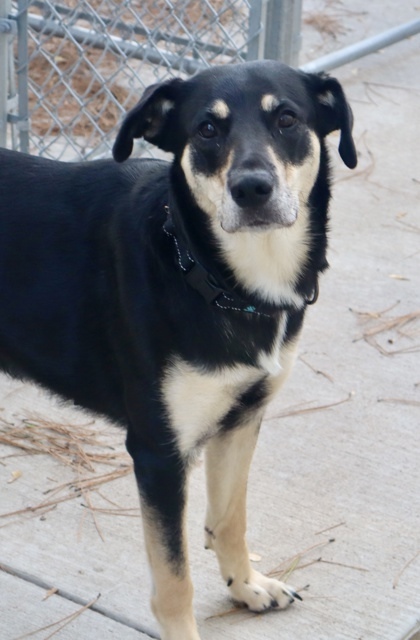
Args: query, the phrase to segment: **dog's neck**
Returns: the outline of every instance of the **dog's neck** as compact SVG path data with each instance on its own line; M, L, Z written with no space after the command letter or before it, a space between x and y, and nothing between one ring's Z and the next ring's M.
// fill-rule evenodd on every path
M228 288L220 283L211 272L206 269L192 253L178 233L172 218L169 207L166 205L167 218L163 228L167 236L172 238L176 255L176 262L187 283L201 295L207 303L222 309L240 312L252 315L271 317L285 310L292 310L289 306L277 306L258 303L254 300L244 298L236 292L234 288Z
M233 292L243 300L246 306L253 307L269 314L284 310L299 310L315 302L318 296L318 272L326 268L325 247L320 257L312 255L311 248L312 241L309 218L311 205L302 202L298 221L290 229L278 229L267 232L240 232L229 234L223 230L217 220L212 220L197 204L188 186L181 167L176 161L171 169L171 187L168 202L175 234L178 240L211 277L219 288L227 292ZM321 208L326 209L328 205L328 196Z
M282 296L272 300L261 294L257 287L251 292L246 289L238 278L234 269L229 268L229 260L223 259L226 250L223 246L219 250L214 240L214 234L210 230L206 230L205 249L200 249L202 242L201 234L196 229L197 225L192 225L193 229L189 228L188 221L181 215L176 202L176 198L170 198L171 205L165 206L166 214L166 221L164 225L164 231L168 237L172 238L177 266L183 274L187 283L203 297L208 304L212 304L222 309L240 312L250 315L271 317L282 311L295 311L315 302L318 296L318 283L316 279L309 296L294 290L291 285L281 287ZM268 256L263 248L256 246L253 251L264 251L265 260L270 259L270 251ZM251 265L253 264L252 251L247 255ZM254 238L259 239L259 234L253 234ZM276 265L266 265L271 269ZM278 250L275 242L273 249ZM201 217L204 213L200 211Z

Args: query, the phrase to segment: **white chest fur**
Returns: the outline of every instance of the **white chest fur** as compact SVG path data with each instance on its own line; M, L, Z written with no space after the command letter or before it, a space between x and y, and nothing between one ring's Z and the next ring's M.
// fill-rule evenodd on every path
M181 454L186 456L193 452L199 443L216 433L223 418L236 403L241 395L257 382L264 379L269 382L268 400L277 390L287 376L292 364L295 345L290 343L285 347L281 347L286 321L285 317L279 324L277 337L270 352L261 352L255 367L239 364L210 370L203 366L193 365L178 357L167 367L161 388L164 402L168 412L172 429Z
M163 391L164 399L181 453L186 455L194 449L201 440L215 433L221 420L235 403L238 397L252 385L264 376L263 372L254 367L239 365L221 368L211 371L193 365L178 358L167 370L163 384Z

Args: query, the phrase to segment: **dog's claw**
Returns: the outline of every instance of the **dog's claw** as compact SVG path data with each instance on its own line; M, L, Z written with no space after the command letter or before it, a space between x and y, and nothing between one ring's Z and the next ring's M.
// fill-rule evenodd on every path
M290 597L292 602L296 599L300 601L303 601L303 598L293 589L289 587L283 587L283 589L284 593Z

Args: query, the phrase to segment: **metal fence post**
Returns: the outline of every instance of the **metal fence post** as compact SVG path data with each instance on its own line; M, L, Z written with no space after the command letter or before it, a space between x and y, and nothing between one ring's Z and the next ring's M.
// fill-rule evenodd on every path
M264 51L264 58L278 60L292 66L297 66L301 44L301 26L302 0L267 0L265 29L266 33Z
M10 10L11 0L3 0L0 4L0 147L5 147L7 143L7 126L8 104L9 90L8 85L9 63L9 40L12 32L11 23L8 19Z
M17 27L18 31L17 64L18 102L18 118L19 144L20 152L29 153L29 109L28 86L28 5L28 0L18 0L18 6Z
M264 47L266 32L265 28L266 20L266 14L267 0L251 0L250 5L248 28L248 35L247 60L259 60L264 58Z

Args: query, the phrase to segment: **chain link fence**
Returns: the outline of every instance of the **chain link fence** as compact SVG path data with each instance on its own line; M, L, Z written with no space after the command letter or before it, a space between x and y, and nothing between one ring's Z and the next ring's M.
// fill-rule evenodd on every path
M127 110L134 105L146 86L174 75L186 77L210 65L264 58L278 59L293 65L297 65L300 42L302 0L0 0L0 145L57 159L74 160L108 156L119 124ZM335 68L420 32L419 18L303 65L304 70L313 72ZM140 143L136 150L138 154L151 153L149 146Z
M269 29L268 0L66 0L20 0L10 3L10 17L17 23L17 34L8 42L13 49L14 69L9 67L9 121L12 125L10 146L51 158L71 160L105 156L109 155L116 128L127 110L133 106L146 86L174 75L186 77L210 65L231 63L264 56L264 42L272 29L272 20ZM146 144L136 153L149 152Z

